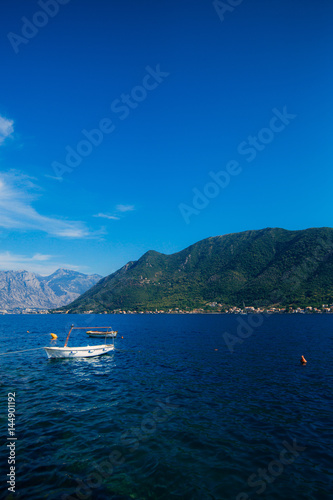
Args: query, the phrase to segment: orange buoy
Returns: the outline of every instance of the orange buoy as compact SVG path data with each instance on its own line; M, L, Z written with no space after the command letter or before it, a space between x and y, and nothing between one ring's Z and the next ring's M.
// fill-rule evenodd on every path
M301 364L305 365L307 362L303 355L301 357L300 363L301 361Z
M52 338L53 339L57 339L58 338L56 334L52 333L50 333L50 334Z

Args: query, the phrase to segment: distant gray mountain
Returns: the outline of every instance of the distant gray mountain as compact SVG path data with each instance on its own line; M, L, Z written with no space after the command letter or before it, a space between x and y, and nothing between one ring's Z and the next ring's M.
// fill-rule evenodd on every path
M0 271L0 309L10 311L28 309L47 309L60 307L66 305L76 299L99 281L102 277L98 275L87 275L74 271L63 269L59 269L49 276L43 276L25 271Z

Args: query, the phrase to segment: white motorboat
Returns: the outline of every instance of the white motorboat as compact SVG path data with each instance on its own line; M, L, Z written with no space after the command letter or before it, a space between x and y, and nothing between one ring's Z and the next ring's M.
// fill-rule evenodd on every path
M105 344L103 345L90 346L80 347L44 347L48 358L73 358L86 357L99 356L105 354L115 349L113 344L109 345Z
M112 344L106 344L90 346L78 347L68 347L67 344L71 333L73 329L83 329L87 330L87 328L81 327L76 327L72 326L67 336L65 343L63 347L49 346L51 347L44 347L48 358L76 358L98 356L106 354L109 352L114 350L114 339ZM103 335L105 336L105 332Z

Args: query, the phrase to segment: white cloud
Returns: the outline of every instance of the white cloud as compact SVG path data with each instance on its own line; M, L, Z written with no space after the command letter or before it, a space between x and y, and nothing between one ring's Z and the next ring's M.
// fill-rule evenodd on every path
M54 256L50 255L45 255L37 253L32 258L33 261L45 261L49 260Z
M60 182L62 182L64 179L62 177L58 177L47 174L44 174L44 177L49 179L56 180Z
M126 205L120 204L116 206L116 210L120 212L124 212L131 211L135 210L135 209L134 205Z
M126 212L135 210L135 209L134 205L128 205L118 204L115 208L115 212L118 213L124 213ZM120 220L121 216L108 214L109 213L99 213L97 214L96 214L92 217L106 218L104 219L115 220Z
M63 219L45 216L37 212L32 206L32 202L36 197L36 191L40 190L33 182L33 178L21 174L16 171L0 174L0 227L17 230L32 231L41 231L53 236L65 238L83 238L92 236L89 231L83 223L78 221L71 221Z
M56 271L57 269L62 268L78 271L82 271L82 267L77 266L57 260L55 256L37 253L31 257L30 256L15 254L8 251L0 253L0 270L6 271L11 270L17 271L21 270L25 270L43 275L49 275Z
M105 219L115 220L119 220L119 217L107 214L101 213L97 213L99 214L94 215L94 217L107 218Z
M14 131L14 127L13 126L14 124L13 120L10 120L0 115L0 145L4 142L6 138L10 136Z

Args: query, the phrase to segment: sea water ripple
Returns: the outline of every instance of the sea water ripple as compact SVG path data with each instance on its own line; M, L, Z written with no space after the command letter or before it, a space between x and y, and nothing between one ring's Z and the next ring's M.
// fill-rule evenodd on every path
M48 360L43 349L14 355L1 356L1 416L5 415L8 392L16 392L17 474L16 497L24 499L124 499L244 500L248 498L325 500L332 497L332 459L333 315L272 315L230 353L224 341L223 332L236 333L239 317L231 315L151 315L111 316L103 315L93 318L97 325L111 325L119 331L115 352L99 358L63 360ZM58 346L64 341L70 322L84 326L88 316L49 315L45 316L8 316L1 316L0 327L1 353L48 346L50 331L58 334ZM276 465L287 442L291 446L296 442L301 449L290 464ZM82 331L69 341L84 346L88 341ZM8 467L4 445L1 454L1 469L5 474ZM1 433L4 442L7 436L6 419L1 419ZM270 469L268 480L258 478L258 470ZM309 360L305 368L298 363L301 353ZM0 498L7 498L4 473ZM89 339L91 345L99 342Z

